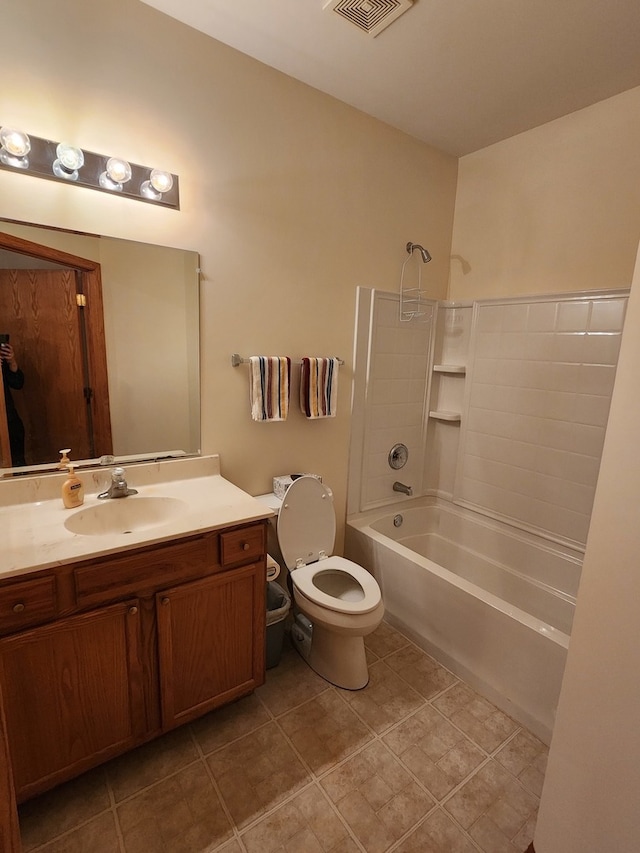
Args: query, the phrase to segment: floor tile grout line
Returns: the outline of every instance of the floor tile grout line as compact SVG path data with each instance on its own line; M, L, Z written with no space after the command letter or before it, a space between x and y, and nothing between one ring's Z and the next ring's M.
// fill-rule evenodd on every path
M30 848L29 853L37 853L37 851L43 850L54 841L59 841L106 814L111 813L114 820L119 849L122 853L126 853L124 842L116 812L117 806L108 775L105 770L104 775L104 782L109 801L109 805L76 824L68 829L61 832L42 843Z
M411 835L415 833L417 829L425 823L433 816L435 812L440 812L448 818L452 819L451 815L442 809L440 805L436 802L432 808L411 828L396 842L384 853L394 853ZM454 825L462 832L467 840L481 853L486 853L468 834L455 820Z
M115 809L117 810L123 805L131 801L141 794L147 792L168 780L173 778L185 770L194 766L202 760L198 754L197 756L188 761L176 768L168 772L163 776L144 785L119 800L115 800Z
M512 837L508 838L508 841L513 845L513 839L521 832L528 820L528 815L527 818L523 819L516 832ZM482 817L487 817L486 812L484 812L477 817L467 831L467 832L471 838L471 829L478 824ZM487 818L497 827L500 832L507 837L505 833L495 822L491 817Z
M91 823L93 821L109 813L114 814L111 805L92 815L60 833L48 839L44 842L33 847L30 847L28 853L38 853L38 851L44 850L54 842L58 842L62 840ZM124 843L117 828L116 833L118 840L120 850L125 853Z
M121 853L126 853L126 848L123 834L117 810L117 803L109 775L105 768L105 781L108 793L115 825L118 842Z
M198 741L192 725L189 725L189 732L193 743L198 754L217 797L228 821L232 829L233 836L240 846L242 853L246 853L246 848L240 837L239 831L223 796L220 787L215 778L208 761ZM218 849L229 842L229 838L213 849Z
M324 787L319 780L317 784L325 800L334 813L338 818L346 830L348 835L354 842L358 848L363 853L367 853L366 848L361 843L352 829L337 807L337 805L332 801Z
M356 844L359 850L367 853L345 820L328 797L318 779L311 778L306 784L297 789L253 820L244 827L240 829L235 823L233 824L238 834L238 837L241 841L245 835L264 821L276 814L281 808L292 803L302 794L312 788L318 789L346 830L348 835ZM243 841L242 845L243 851L246 851L246 846Z

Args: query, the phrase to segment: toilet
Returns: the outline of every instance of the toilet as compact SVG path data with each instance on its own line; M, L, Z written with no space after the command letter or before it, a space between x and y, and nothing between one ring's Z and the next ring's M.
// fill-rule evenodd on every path
M374 631L382 621L384 610L380 589L374 577L360 565L341 557L331 555L335 540L336 525L332 491L314 476L302 475L293 481L281 500L273 494L260 496L277 514L276 526L278 543L282 558L290 573L296 615L291 631L293 645L312 668L325 679L338 687L355 690L365 687L369 679L363 638Z

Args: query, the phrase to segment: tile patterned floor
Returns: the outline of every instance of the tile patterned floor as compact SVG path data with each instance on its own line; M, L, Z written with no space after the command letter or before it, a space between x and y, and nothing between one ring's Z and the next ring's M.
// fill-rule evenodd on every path
M20 816L24 850L54 853L342 853L524 853L532 839L547 753L543 744L384 622L367 640L371 679L366 689L354 693L333 687L314 674L285 641L281 664L267 673L267 682L255 694L169 734L20 807Z

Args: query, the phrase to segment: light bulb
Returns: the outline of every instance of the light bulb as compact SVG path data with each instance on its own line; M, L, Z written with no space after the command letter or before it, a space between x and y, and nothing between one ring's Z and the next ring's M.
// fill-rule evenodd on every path
M102 188L114 191L122 191L124 183L130 180L132 175L132 170L130 164L125 160L118 158L109 158L107 162L105 171L100 174L99 179L99 183Z
M53 162L52 170L57 177L75 181L78 177L78 171L84 164L84 155L81 149L72 146L65 143L61 143L57 145L56 151L57 159Z
M27 169L29 165L28 154L31 148L31 144L27 134L17 130L6 127L0 128L0 161L6 165L16 168Z
M131 179L132 173L130 164L126 160L111 157L107 162L106 167L106 172L113 182L125 183Z
M28 154L31 148L31 144L28 135L22 131L5 127L0 128L0 144L7 153L15 157L23 157Z
M152 186L157 192L164 193L170 191L173 186L173 177L171 173L155 169L151 171L149 180Z
M142 184L140 190L141 194L147 198L157 201L162 200L162 194L170 191L173 186L173 175L165 171L154 169L150 173L149 179Z

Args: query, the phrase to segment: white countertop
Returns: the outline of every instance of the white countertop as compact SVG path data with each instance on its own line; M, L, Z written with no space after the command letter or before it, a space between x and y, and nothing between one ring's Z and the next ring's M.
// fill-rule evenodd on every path
M64 473L0 482L0 579L123 551L151 544L168 541L222 527L271 517L273 513L268 507L220 476L218 456L211 456L143 464L126 468L126 478L129 486L138 490L138 494L116 500L124 502L143 497L178 498L182 503L180 510L167 521L155 526L126 533L91 535L72 533L65 526L65 521L73 514L104 502L96 496L108 486L110 469L78 473L85 487L85 500L81 507L70 509L64 508L60 495L61 486L68 475Z

